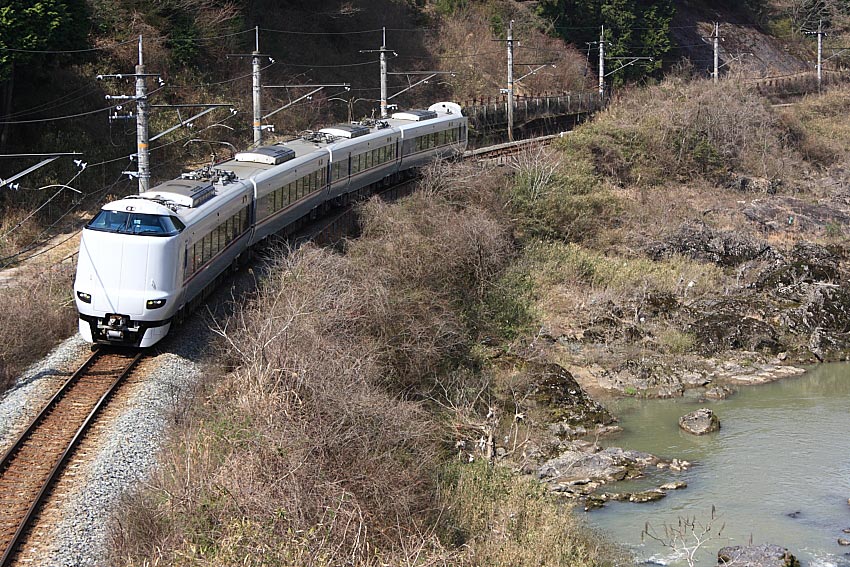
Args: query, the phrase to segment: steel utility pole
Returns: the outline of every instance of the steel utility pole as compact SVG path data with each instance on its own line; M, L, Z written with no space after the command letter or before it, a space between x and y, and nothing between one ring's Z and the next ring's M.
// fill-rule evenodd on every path
M601 33L599 43L599 80L598 89L600 100L600 104L604 103L604 88L605 66L605 51L604 28L604 24L601 29Z
M253 143L256 147L262 144L263 131L262 124L262 103L261 94L262 90L261 73L261 58L268 58L271 63L275 62L269 55L260 53L259 48L259 27L255 26L255 48L253 52L249 54L228 54L227 57L251 58L252 66L252 87L253 109L252 132L253 130Z
M387 105L387 71L386 48L386 28L382 27L382 42L380 50L380 91L380 114L381 118L387 118L388 114Z
M123 109L119 104L113 108L117 111L109 116L109 121L136 119L137 133L137 154L131 156L131 161L135 157L137 161L137 171L126 171L122 173L138 178L138 187L139 193L147 192L150 188L150 180L151 176L149 143L181 127L188 127L192 125L194 120L220 107L233 107L229 104L194 104L172 105L150 105L148 98L148 93L146 81L148 77L156 77L162 81L158 74L145 73L143 54L143 40L140 34L138 44L138 63L135 67L135 73L129 74L97 74L98 81L109 78L126 79L135 78L135 95L106 95L106 100L128 100L136 103L136 113L118 114ZM151 138L149 136L149 113L152 108L177 108L179 117L179 108L204 107L207 109L185 120L180 117L180 123Z
M820 20L817 35L818 46L817 49L817 77L818 89L820 92L822 85L822 61L823 31L822 20Z
M715 25L713 39L713 62L714 66L713 75L713 82L716 84L719 80L719 22L715 22Z
M820 20L817 32L803 32L807 35L817 35L817 79L818 89L820 92L822 85L822 72L823 68L822 64L823 62L822 57L823 37L824 33L822 20Z
M110 121L136 118L137 142L137 151L136 156L138 168L136 172L124 172L130 175L138 177L138 189L140 193L146 192L150 187L150 166L149 135L148 131L149 125L148 118L150 108L146 81L148 77L159 77L159 75L145 73L143 53L143 39L141 34L138 39L138 63L135 67L135 74L96 75L98 79L113 78L124 79L135 78L135 95L131 96L119 95L115 96L107 95L106 100L130 100L136 102L136 113L125 115L114 114L109 116ZM119 105L115 110L122 110Z
M149 134L148 124L149 104L147 97L147 89L143 53L143 40L140 34L138 45L138 64L135 69L136 79L137 125L138 182L139 193L144 193L150 189L150 169Z
M376 50L360 50L359 53L379 53L380 61L380 117L384 119L388 117L387 74L388 76L387 62L386 53L395 53L386 47L386 28L382 27L382 43L380 49Z
M514 50L513 33L513 25L514 21L510 19L507 35L507 98L508 140L512 142L514 138L513 132L514 128L514 90L513 67L513 54Z

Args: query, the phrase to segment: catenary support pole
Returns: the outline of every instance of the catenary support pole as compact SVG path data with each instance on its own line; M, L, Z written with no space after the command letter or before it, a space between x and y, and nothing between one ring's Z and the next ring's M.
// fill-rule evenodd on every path
M605 55L604 24L601 30L599 45L599 83L598 87L599 91L600 105L604 105L604 98L605 94L604 89L605 65L604 61Z
M259 49L259 29L257 25L255 29L255 49L252 54L252 86L253 108L253 118L252 125L254 145L258 146L262 144L262 116L261 93L261 82L260 61L261 55Z
M514 90L513 67L513 19L509 24L507 35L507 108L508 132L508 140L512 142L514 139Z
M820 92L822 85L822 58L823 32L822 19L819 23L818 33L817 64L817 79L818 89Z
M714 63L713 72L713 82L716 84L719 80L719 24L717 21L715 25L713 37L713 65Z
M382 30L382 44L380 50L380 115L383 120L388 117L387 81L386 36L386 30L385 26Z
M149 190L150 184L149 128L148 124L149 104L147 97L147 89L143 53L143 40L140 34L138 44L138 64L136 68L136 90L135 94L137 107L137 147L138 169L138 190L140 194Z

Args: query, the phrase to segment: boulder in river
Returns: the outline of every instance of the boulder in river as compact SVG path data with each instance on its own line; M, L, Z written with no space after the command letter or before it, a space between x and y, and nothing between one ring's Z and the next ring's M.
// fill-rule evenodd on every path
M800 563L795 556L790 553L788 549L777 545L767 544L762 545L740 546L733 546L721 548L718 553L718 566L753 567L800 567Z
M720 420L711 409L706 408L702 408L683 416L679 420L679 427L684 430L695 435L701 435L713 432L720 429Z
M609 482L635 478L641 475L646 467L657 463L658 459L652 455L635 451L628 451L615 447L606 448L594 453L583 451L576 447L570 447L557 457L549 460L538 468L537 475L539 479L557 483L562 483L586 478L595 481Z

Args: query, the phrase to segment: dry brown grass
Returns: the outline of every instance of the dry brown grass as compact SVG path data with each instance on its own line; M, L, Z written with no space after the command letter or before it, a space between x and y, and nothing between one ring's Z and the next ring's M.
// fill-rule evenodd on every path
M76 327L75 310L71 294L74 271L72 266L63 265L52 269L25 269L18 272L15 281L7 285L0 284L0 298L4 311L0 328L0 394L7 389L21 370L47 353L56 343L72 334Z
M0 260L10 257L21 251L22 247L28 246L35 241L42 229L40 225L40 219L37 215L33 215L31 209L11 205L5 208L0 215ZM0 261L0 266L7 262ZM14 261L13 257L6 261Z
M828 166L838 163L847 164L849 159L846 141L850 132L850 122L847 118L850 107L848 100L848 87L836 87L820 95L811 95L804 98L798 104L782 109L780 115L792 141L807 160L819 166Z
M468 551L460 565L480 566L513 565L519 566L532 565L544 567L586 567L602 565L631 565L625 553L615 548L585 526L571 511L571 507L555 501L538 482L528 478L518 477L503 470L490 468L480 461L469 465L456 465L450 472L451 481L448 485L449 514L454 522L455 538L464 543Z

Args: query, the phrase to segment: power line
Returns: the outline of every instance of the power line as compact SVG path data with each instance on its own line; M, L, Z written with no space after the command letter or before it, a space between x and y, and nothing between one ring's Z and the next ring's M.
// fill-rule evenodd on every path
M287 67L310 68L342 68L355 67L369 65L373 65L379 63L378 59L366 62L346 64L324 65L296 64L285 63Z
M331 35L353 35L382 32L383 28L364 30L355 30L343 32L311 32L305 31L283 30L279 30L268 28L262 28L261 26L260 30L272 33L309 36L316 35L326 36ZM397 30L401 32L405 30Z
M35 123L40 123L54 121L77 118L91 115L108 111L122 104L117 104L108 107L91 111L75 114L49 118L14 121L0 121L0 125L28 124Z
M109 46L72 50L34 50L20 49L5 47L0 48L0 51L4 51L20 53L43 54L67 54L82 53L98 51L111 50L122 45L134 42L136 40L127 40L127 41L115 43Z

